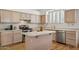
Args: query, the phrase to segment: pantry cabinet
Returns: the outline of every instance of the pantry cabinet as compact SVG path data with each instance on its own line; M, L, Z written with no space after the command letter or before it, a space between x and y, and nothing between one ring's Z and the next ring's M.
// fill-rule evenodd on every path
M1 35L1 46L9 45L12 44L13 38L13 33L10 31L5 31L0 33Z

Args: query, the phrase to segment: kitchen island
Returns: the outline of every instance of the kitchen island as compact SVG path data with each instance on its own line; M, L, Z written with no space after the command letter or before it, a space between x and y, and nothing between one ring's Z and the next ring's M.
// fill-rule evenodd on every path
M47 50L51 48L52 44L52 35L53 31L44 31L40 32L34 32L22 33L25 34L25 39L26 49L29 50Z

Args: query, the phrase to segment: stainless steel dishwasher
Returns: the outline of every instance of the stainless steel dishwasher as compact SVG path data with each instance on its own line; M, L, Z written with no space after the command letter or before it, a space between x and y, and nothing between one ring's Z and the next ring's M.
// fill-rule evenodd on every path
M64 43L65 45L66 42L66 38L65 31L60 30L56 30L56 41L60 43Z

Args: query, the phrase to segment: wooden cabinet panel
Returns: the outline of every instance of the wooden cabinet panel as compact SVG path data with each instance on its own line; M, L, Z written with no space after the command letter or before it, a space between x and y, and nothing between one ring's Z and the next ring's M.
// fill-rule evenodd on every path
M71 46L76 46L76 40L68 39L66 39L66 44L73 45Z
M76 46L76 32L74 31L66 31L66 44L73 45L71 46Z
M12 10L12 22L16 22L16 23L20 22L20 13L16 12L13 12Z
M7 10L0 10L1 16L0 15L1 19L0 21L3 22L11 22L12 20L12 12Z
M74 31L66 31L66 38L72 39L76 40L76 32Z
M71 10L66 10L65 13L65 23L75 23L75 10L73 9Z
M31 19L31 15L26 13L20 13L20 19L23 20L30 20Z
M31 15L31 23L36 23L36 16L35 15Z
M43 36L33 37L26 37L26 49L31 50L46 50L51 48L52 42L52 35L41 35Z
M40 18L40 20L41 24L45 24L46 20L46 19L45 15L41 15Z
M36 24L40 23L40 17L41 16L37 15L32 14L31 17L31 23L38 23Z
M20 13L20 19L26 19L26 14L24 13Z
M11 32L1 32L1 46L3 46L7 45L12 44L13 37L13 33Z
M13 43L22 42L22 36L21 31L15 31L13 32L14 36Z

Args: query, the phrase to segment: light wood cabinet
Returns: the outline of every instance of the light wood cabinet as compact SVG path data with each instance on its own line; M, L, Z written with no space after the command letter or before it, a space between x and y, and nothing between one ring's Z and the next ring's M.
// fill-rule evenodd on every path
M76 46L76 31L66 31L66 44L73 45L71 46Z
M14 40L13 38L13 43L22 42L22 36L21 31L15 31L13 32Z
M9 45L12 44L13 38L13 33L10 31L5 31L7 32L3 31L5 32L1 32L1 46Z
M21 31L15 30L17 31L8 31L0 32L0 45L3 46L4 46L17 43L20 42L22 42L22 36Z
M31 23L38 23L36 24L40 23L40 17L41 16L37 15L32 14L31 17Z
M41 15L40 18L40 22L41 24L45 24L46 19L45 15Z
M31 15L31 23L36 23L36 16L35 15Z
M0 19L1 17L0 22L11 22L12 20L12 12L7 10L0 10Z
M25 38L27 39L24 41L26 41L25 45L26 43L26 49L29 50L46 50L51 48L52 44L52 35L46 34L48 35L42 35L35 37L30 37L30 36Z
M19 23L20 21L20 14L21 13L17 12L12 11L12 22Z
M65 23L75 23L75 10L73 9L71 10L66 10L65 13Z
M23 20L30 20L31 19L31 15L26 13L20 13L20 19Z
M20 22L20 14L19 13L14 11L6 10L1 9L0 12L0 22L3 23L7 23L5 22L10 23L16 23Z

